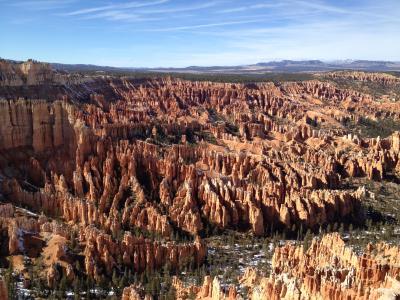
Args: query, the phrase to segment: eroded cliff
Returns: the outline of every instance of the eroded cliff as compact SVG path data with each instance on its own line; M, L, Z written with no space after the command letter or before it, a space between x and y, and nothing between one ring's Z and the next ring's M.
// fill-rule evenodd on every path
M400 248L383 243L375 245L369 244L362 254L357 253L342 240L338 233L326 235L320 240L314 239L309 248L288 244L275 250L272 262L273 272L271 276L266 278L258 276L255 270L248 270L241 280L242 283L250 287L250 299L396 299L400 292L399 278L400 274L399 262L400 256Z
M51 82L56 88L46 100L20 99L18 92L13 99L0 100L0 179L2 199L6 204L0 206L0 227L5 242L1 252L6 256L26 255L32 247L52 254L43 263L48 285L53 287L63 278L71 284L78 273L98 282L125 272L140 274L165 268L180 269L187 265L201 266L207 256L207 247L202 239L216 230L250 231L256 236L263 236L275 230L294 232L308 228L312 230L337 222L354 223L363 222L365 199L370 193L362 186L349 185L349 180L360 177L370 181L397 180L399 168L400 134L394 131L384 138L358 134L358 122L367 119L376 122L389 118L397 122L400 115L399 103L390 101L377 101L373 96L349 89L340 89L331 83L316 81L248 84L193 82L169 78L138 80L126 78L92 78L70 82L60 80L44 66L22 65L17 68L2 64L2 85L10 96L18 86L42 86L44 82ZM335 237L340 252L348 252L336 236L329 236L320 242L314 242L307 253L290 246L277 250L274 257L275 279L289 273L289 278L302 278L300 294L332 297L337 292L336 281L330 282L331 273L324 269L324 263L333 259L329 257L323 262L319 260L329 241ZM376 293L375 289L383 287L385 274L369 270L365 278L355 272L349 280L357 283L338 296L362 297ZM207 276L202 289L192 288L188 293L201 293L205 298L218 299L215 293L233 299L237 292L214 292L219 283ZM353 257L339 265L348 270L338 275L342 278L350 274L349 268L363 269ZM279 281L279 295L293 287ZM278 258L282 250L294 253L288 260ZM136 297L135 287L124 291L124 297ZM268 281L268 292L276 291L278 283ZM388 274L395 279L398 270L388 268ZM318 279L305 279L314 274L318 268ZM21 207L29 209L31 214L22 211ZM80 267L74 265L74 260L79 261ZM37 253L31 257L42 257Z

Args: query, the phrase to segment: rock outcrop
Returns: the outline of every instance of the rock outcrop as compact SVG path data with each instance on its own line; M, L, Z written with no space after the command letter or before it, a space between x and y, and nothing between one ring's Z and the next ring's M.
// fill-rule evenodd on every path
M122 295L122 300L141 300L143 299L140 294L137 290L135 286L130 286L125 288L124 289Z
M75 109L70 105L61 101L51 103L44 101L26 101L24 100L10 101L1 100L0 103L0 120L2 125L0 128L0 149L3 150L13 149L21 147L32 147L35 152L39 153L48 150L52 150L58 147L65 146L69 146L73 141L73 124L70 123L69 116L73 116L72 110Z
M9 299L8 294L8 292L5 280L2 278L0 278L0 299L4 300L8 300Z
M381 73L367 72L357 72L355 71L351 72L345 71L341 71L339 72L330 72L326 74L326 77L331 78L336 78L348 80L348 79L366 82L376 82L381 84L386 85L400 84L400 78L390 74Z
M0 61L0 96L8 100L0 100L0 191L2 200L10 204L0 206L0 228L7 240L7 255L22 254L26 249L25 237L32 235L52 241L55 235L69 241L75 233L78 249L84 257L84 273L99 281L102 274L109 276L116 270L127 268L134 272L157 269L167 264L175 268L191 263L201 265L205 257L206 246L199 236L208 236L217 229L234 229L247 230L259 236L277 229L317 228L330 223L355 220L358 216L367 193L365 187L347 186L347 178L363 177L375 181L397 178L400 167L400 133L394 132L387 137L362 137L357 134L358 121L368 119L379 121L386 118L400 120L400 104L385 100L377 101L373 96L349 89L341 89L327 82L316 81L246 84L195 82L167 78L141 80L121 77L99 76L75 78L34 62L19 65ZM274 256L275 278L264 280L265 286L253 291L253 297L266 290L277 297L289 292L330 297L334 293L351 297L365 297L353 285L338 292L337 282L330 279L333 273L325 268L340 251L349 252L337 239L333 245L330 236L320 242L315 242L307 252L288 246ZM371 295L375 295L377 287L389 287L389 279L398 274L392 262L386 267L376 255L362 263L352 257L338 262L346 271L334 271L341 278L346 276ZM206 298L232 298L235 294L234 289L226 295L220 291L216 279L207 278L203 287L195 290ZM48 282L52 284L58 279L58 270L49 263ZM62 267L72 281L75 272L67 261ZM57 247L55 261L68 254L63 247ZM23 217L15 213L22 206L32 211ZM125 297L136 297L133 287L125 292ZM339 247L335 253L327 252L328 244ZM290 267L279 256L290 255ZM299 292L296 277L304 281ZM376 247L381 253L396 251ZM385 84L391 80L372 78ZM62 224L53 223L52 218L57 218Z
M129 232L124 235L122 241L114 241L111 236L105 234L93 229L87 229L83 237L86 242L86 246L84 250L86 274L98 278L103 274L112 275L112 270L120 260L124 266L132 268L136 272L142 272L146 270L152 270L159 268L168 263L172 267L176 269L188 263L192 259L195 264L200 265L203 261L205 257L206 251L205 245L198 239L193 243L177 244L172 242L164 244L146 239L142 237L136 238Z
M202 286L198 286L194 285L186 286L176 277L173 278L173 285L176 291L176 299L182 300L191 298L199 300L237 300L237 295L236 288L233 286L230 287L228 292L226 293L222 290L221 285L217 277L211 278L210 276L206 276Z
M241 280L242 283L250 287L251 299L384 299L380 297L390 294L398 296L400 283L400 270L399 266L400 254L400 247L382 243L375 245L369 244L364 253L359 255L346 245L337 233L325 235L321 240L314 239L310 247L306 250L301 246L287 244L276 249L272 260L273 274L268 278L263 278L257 275L254 271L248 270Z
M28 86L51 85L74 84L86 81L82 76L53 70L50 64L30 60L20 63L3 60L0 59L0 87L11 87Z
M346 132L341 122L363 116L384 116L399 117L399 110L394 102L379 106L368 96L349 90L338 90L328 84L315 81L276 85L268 83L255 86L192 82L166 79L145 82L134 82L127 80L117 84L114 89L120 100L111 102L104 110L104 96L94 95L97 104L73 104L67 101L2 101L0 107L2 122L0 147L8 153L7 161L29 165L28 183L36 185L36 189L25 188L26 182L7 179L2 183L11 201L19 201L32 208L86 225L95 224L115 233L122 228L136 227L146 231L154 231L165 237L171 236L174 226L194 236L206 229L207 223L222 228L246 227L261 236L269 226L290 228L294 225L315 228L323 224L342 220L355 215L362 201L362 193L340 189L343 178L364 176L374 180L381 180L398 168L399 138L397 133L385 139L362 139ZM206 142L210 134L217 138L217 143ZM319 107L320 99L329 103ZM15 149L25 149L16 156Z

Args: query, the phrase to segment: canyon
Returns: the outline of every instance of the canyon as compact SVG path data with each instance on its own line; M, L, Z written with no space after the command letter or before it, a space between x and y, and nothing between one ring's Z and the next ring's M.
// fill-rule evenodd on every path
M168 76L142 79L111 75L88 75L55 71L47 64L31 61L19 64L0 61L0 247L1 265L5 270L10 266L23 277L24 288L34 290L27 260L36 265L35 272L49 291L60 290L59 283L79 289L78 278L83 278L98 289L112 279L114 295L126 300L162 298L162 292L157 296L144 289L140 282L126 282L119 277L144 276L147 280L156 272L171 273L170 283L176 299L315 299L377 299L399 294L400 252L398 245L400 204L395 201L388 204L392 210L389 214L374 210L375 191L368 189L368 184L397 185L400 181L400 132L385 127L385 137L379 126L388 120L397 124L400 117L400 106L398 102L368 94L330 82L328 78L372 82L389 87L399 84L400 79L394 75L358 72L332 72L312 80L302 81L246 83L219 83L207 81L190 81ZM269 238L276 232L285 233L288 240L274 248L271 275L249 268L241 277L237 285L226 286L219 277L210 275L208 238L228 231L245 232L256 239ZM363 229L372 214L382 225L387 218L395 229L390 237L375 245L369 244L361 254L338 233L339 224ZM181 275L189 269L199 270L206 265L208 269L201 285L185 282ZM296 234L303 236L307 232L318 234L307 248L300 239L293 241ZM0 281L0 299L7 299L8 288L4 275ZM335 233L320 233L332 226L336 228Z
M326 234L320 239L314 239L308 249L292 244L288 244L276 248L272 260L273 273L268 277L263 277L254 269L248 268L239 280L242 285L249 288L247 298L252 300L265 299L395 299L400 292L400 285L398 279L400 272L399 263L400 247L382 243L375 245L369 244L360 256L347 246L338 233ZM234 286L229 287L225 293L217 277L206 276L201 286L192 285L186 286L175 277L173 283L177 291L177 299L207 299L232 300L237 299L238 294ZM147 296L141 296L133 286L125 288L122 299L143 299Z

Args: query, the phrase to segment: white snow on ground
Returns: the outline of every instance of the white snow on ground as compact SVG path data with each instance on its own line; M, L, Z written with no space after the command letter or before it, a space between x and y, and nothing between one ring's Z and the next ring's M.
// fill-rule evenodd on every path
M18 242L18 247L21 252L24 252L25 248L24 250L24 240L23 242L24 231L22 229L18 228L17 230Z
M269 243L269 247L268 245L269 249L269 252L273 252L275 247L274 248L274 244L273 243Z
M16 206L16 210L21 212L22 213L32 217L39 217L39 215L33 212L23 208L17 207Z

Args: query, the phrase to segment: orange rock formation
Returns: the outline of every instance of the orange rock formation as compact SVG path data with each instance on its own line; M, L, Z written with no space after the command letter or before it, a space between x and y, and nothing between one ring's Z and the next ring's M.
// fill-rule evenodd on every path
M65 101L1 101L0 114L2 122L0 148L6 151L17 149L32 149L20 153L19 162L29 165L30 182L41 188L36 191L26 190L14 179L6 179L3 185L10 198L51 214L63 216L66 220L87 224L97 224L113 232L127 226L134 226L169 236L174 225L195 236L205 227L202 215L209 222L221 228L246 226L260 236L271 223L289 227L294 224L312 227L348 217L358 208L362 196L360 192L339 190L342 178L349 176L364 176L378 181L398 167L399 135L395 134L387 139L364 139L347 134L341 122L361 115L369 115L374 118L379 114L398 117L396 104L378 107L376 103L367 107L362 102L374 103L367 96L348 91L338 91L326 84L316 82L288 83L278 87L271 84L264 84L254 87L236 85L160 80L145 85L127 81L122 83L131 89L118 91L123 99L111 103L109 111L94 104L74 105ZM174 143L172 139L183 134L198 146ZM200 141L208 132L217 138L218 145ZM335 108L324 105L324 114L319 108L317 98L331 101ZM282 124L276 120L284 117L289 122L296 122L297 126ZM350 114L348 104L360 102ZM316 123L322 129L314 129Z
M0 299L4 300L8 300L9 299L8 294L8 292L6 284L3 278L0 278Z
M327 73L327 77L329 78L333 78L348 79L360 81L377 82L386 85L400 84L400 78L397 77L392 75L383 73L361 72L354 72L341 71L339 72L333 72Z
M206 247L198 236L209 232L213 227L249 230L260 236L271 228L317 228L323 224L345 220L356 216L365 196L365 189L343 189L344 178L363 177L378 181L400 170L400 134L396 132L385 138L361 138L346 126L363 118L378 120L385 118L400 119L400 104L389 101L375 101L375 97L352 90L340 89L330 83L317 81L247 84L195 82L166 78L144 80L103 76L92 77L74 76L50 70L48 66L31 62L13 65L1 60L0 99L0 184L3 201L12 204L0 206L0 228L8 240L8 255L24 252L24 236L50 234L68 237L70 228L79 233L79 242L84 246L85 272L96 279L101 273L110 275L117 264L131 267L135 271L158 268L167 263L175 267L191 259L200 264L205 257ZM352 277L363 289L362 294L351 285L346 295L353 297L374 293L386 271L368 271L366 276L356 274ZM294 251L292 264L302 260L307 268L292 266L297 273L289 278L312 276L319 262L311 262L299 249ZM318 269L318 276L328 283L317 291L324 296L337 292L336 281L331 282L326 270ZM17 217L15 207L24 206L41 216ZM214 280L207 278L203 296L214 298ZM318 283L308 278L303 288L311 294ZM278 275L287 271L275 254L275 265ZM285 285L282 280L267 288L281 292ZM43 215L64 220L64 227L50 222ZM175 235L188 235L193 242L177 242ZM345 261L342 266L362 269L355 262ZM320 244L316 243L309 249L319 255ZM56 274L50 268L48 281L54 281ZM127 289L126 298L135 294ZM397 273L389 267L389 276ZM321 248L329 242L323 240Z
M309 249L305 251L303 247L289 244L276 249L272 260L273 274L268 278L260 278L253 270L248 270L240 281L251 288L251 299L391 299L389 298L381 298L391 294L396 296L400 291L399 287L400 271L399 263L400 259L400 247L386 244L368 245L363 254L359 255L346 245L337 233L325 235L321 240L314 239Z

